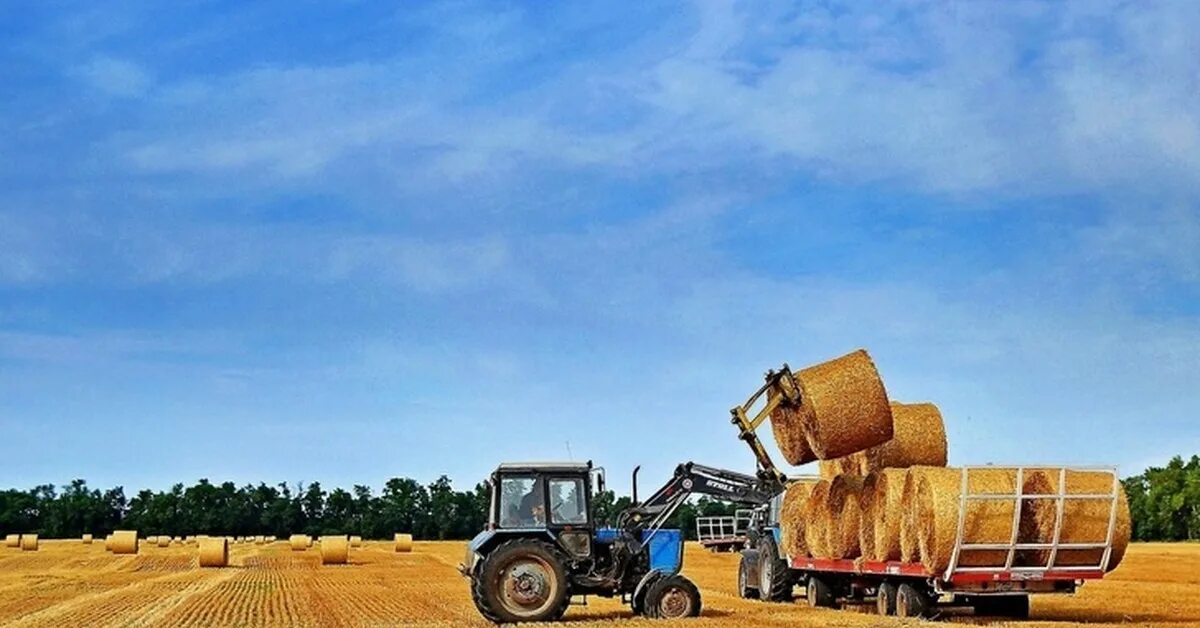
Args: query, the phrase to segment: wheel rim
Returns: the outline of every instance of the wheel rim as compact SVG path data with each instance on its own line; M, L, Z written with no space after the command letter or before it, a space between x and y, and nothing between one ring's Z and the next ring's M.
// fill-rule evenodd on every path
M534 617L546 611L557 597L558 583L554 570L550 563L535 555L514 560L499 574L500 599L505 609L514 615L522 617Z
M896 604L896 615L899 617L910 617L908 598L904 591L900 591L897 595Z
M738 577L739 593L744 597L748 590L748 579L744 563L739 567Z
M658 605L659 613L662 618L678 618L688 616L691 609L691 596L682 587L672 586L664 591Z
M763 593L764 596L770 596L772 588L774 566L772 561L769 559L764 561L760 568L760 589Z

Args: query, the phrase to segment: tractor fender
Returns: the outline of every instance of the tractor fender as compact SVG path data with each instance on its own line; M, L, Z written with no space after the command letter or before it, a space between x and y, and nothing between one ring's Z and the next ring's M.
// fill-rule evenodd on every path
M640 606L640 601L653 583L662 578L672 575L661 570L654 569L650 571L643 576L635 587L632 600L635 600L635 607Z

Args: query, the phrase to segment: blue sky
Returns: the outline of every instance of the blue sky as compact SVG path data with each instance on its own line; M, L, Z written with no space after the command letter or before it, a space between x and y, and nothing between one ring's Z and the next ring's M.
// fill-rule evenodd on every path
M23 486L85 477L94 484L158 488L195 479L379 484L395 475L473 483L504 459L574 458L605 464L619 489L635 463L653 483L687 459L749 471L753 462L726 419L769 367L810 364L864 346L872 352L894 400L937 402L947 419L952 463L1118 463L1127 474L1200 446L1200 2L750 4L369 3L9 3L0 8L0 408L0 486Z

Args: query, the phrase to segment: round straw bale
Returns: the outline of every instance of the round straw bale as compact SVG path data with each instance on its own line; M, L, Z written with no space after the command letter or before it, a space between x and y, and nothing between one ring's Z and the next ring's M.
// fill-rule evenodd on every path
M93 534L82 534L82 543L88 545L92 544L94 540Z
M396 533L394 536L394 550L398 553L407 553L413 551L413 538L412 534L402 533Z
M112 536L111 549L114 554L137 554L139 549L139 541L136 531L130 531L116 530Z
M901 492L901 501L900 520L898 524L899 534L900 561L907 563L917 562L919 558L919 551L917 533L916 514L918 510L918 503L917 490L919 482L919 476L927 467L911 467L905 475Z
M309 538L305 535L296 534L289 537L289 542L290 546L293 551L305 551L309 546Z
M856 558L860 553L858 538L861 512L859 508L859 498L863 485L863 478L858 476L842 474L831 480L827 498L823 524L826 528L828 537L828 557L840 559L847 558Z
M223 537L203 538L199 543L199 567L225 567L228 563L228 540Z
M37 534L24 534L20 536L21 550L24 551L37 551L39 547L39 540Z
M875 526L874 499L879 472L867 475L863 479L863 486L858 495L858 501L859 515L857 532L860 555L864 561L869 560L874 560L875 551L874 546L875 541L874 532Z
M171 537L163 535L158 537L156 545L160 548L164 548L169 547L172 541Z
M10 548L19 548L21 544L20 538L21 534L8 534L5 538L5 547Z
M818 459L809 446L804 431L802 413L800 408L784 400L770 415L773 436L785 460L792 465L799 465L808 463ZM772 388L768 393L768 401L773 400L779 394Z
M348 558L349 548L349 538L344 535L337 536L321 536L321 554L322 564L328 565L335 564L346 564Z
M112 546L113 534L107 534L105 540L105 551L112 551Z
M866 351L861 349L841 357L801 370L797 375L801 393L800 415L808 445L818 459L827 460L851 454L885 442L893 437L892 416L886 392L875 366Z
M914 516L921 562L930 573L939 574L949 566L957 536L962 480L961 469L919 467L917 489L917 511ZM964 518L963 543L1009 543L1013 532L1015 500L967 500ZM1017 495L1015 469L993 469L969 469L967 479L968 491L973 494L998 494ZM1003 566L1007 558L1007 550L972 550L960 553L958 565L963 566Z
M149 536L145 538L145 542L151 545L156 545L157 543L158 537L156 536Z
M350 546L353 548L360 548L362 545L362 540L361 536L350 536L349 539Z
M809 557L809 551L805 538L806 521L805 514L805 506L808 498L817 484L817 480L806 480L794 481L788 485L783 497L780 515L781 533L781 544L787 555L794 557Z
M936 405L929 403L904 404L892 402L890 406L893 419L893 435L890 440L858 454L859 473L864 475L883 468L904 468L912 466L922 466L945 467L947 460L947 442L943 418Z
M865 534L870 533L874 540L863 545L863 555L874 561L895 561L901 559L901 524L904 512L902 504L907 469L882 469L871 474L864 480L863 503L869 502L869 513L864 509L863 524L859 529Z
M1096 499L1065 499L1063 503L1063 521L1059 539L1060 543L1104 543L1108 532L1111 499L1107 498ZM1022 514L1022 538L1031 542L1052 543L1057 510L1056 499L1047 498L1027 501L1026 509ZM1123 486L1116 482L1117 500L1111 552L1107 569L1111 571L1120 563L1127 549L1131 535L1131 520L1128 502ZM1083 471L1067 469L1065 495L1110 495L1114 488L1113 474L1102 471ZM1023 488L1026 494L1057 495L1061 469L1027 470ZM1059 549L1055 559L1055 566L1076 566L1099 565L1103 555L1103 549ZM1047 565L1049 558L1050 550L1029 550L1021 553L1021 564L1034 566Z
M804 542L810 555L814 557L829 557L829 534L824 514L827 510L827 504L830 487L830 480L821 479L813 487L804 503L803 512L804 529L803 530Z
M254 537L254 543L257 545L261 545L265 543L266 541L265 536L261 535L259 535Z
M862 476L866 474L867 464L866 466L865 452L858 452L830 460L823 460L818 462L819 474L821 478L831 480L838 475L844 474L856 476Z

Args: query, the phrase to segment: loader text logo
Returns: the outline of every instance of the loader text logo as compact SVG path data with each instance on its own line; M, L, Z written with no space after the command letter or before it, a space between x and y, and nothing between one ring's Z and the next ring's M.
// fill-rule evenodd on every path
M728 492L734 492L734 486L728 484L713 480L706 480L707 486L723 491Z

